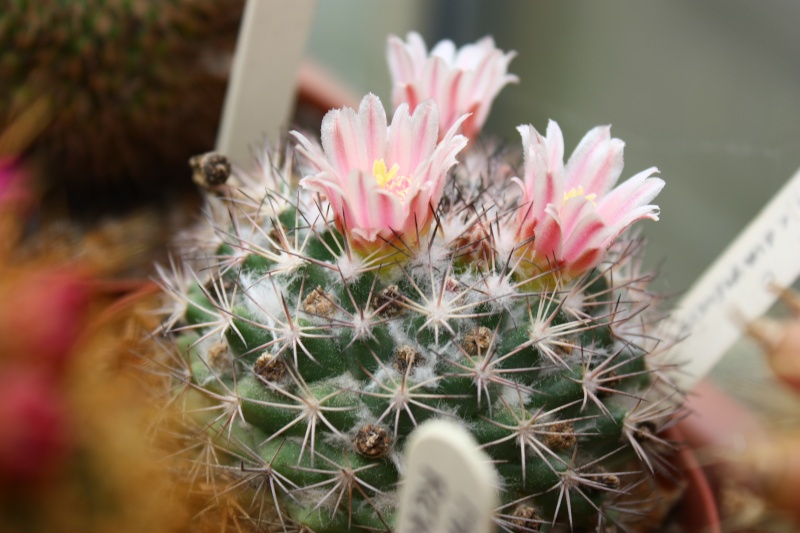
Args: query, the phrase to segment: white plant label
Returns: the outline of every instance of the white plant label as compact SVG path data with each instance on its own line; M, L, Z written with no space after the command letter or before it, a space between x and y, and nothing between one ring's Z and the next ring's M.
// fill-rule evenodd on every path
M218 136L216 149L238 164L247 165L253 159L249 150L250 144L265 137L271 141L277 140L282 127L286 125L296 89L297 74L305 47L314 4L314 0L248 0L244 12L229 80Z
M435 420L423 424L411 434L406 450L406 470L399 497L398 533L488 533L494 531L493 516L497 501L497 478L489 458L478 446L471 434L454 422Z
M742 319L748 321L758 318L775 302L777 296L772 287L788 287L800 276L800 169L712 265L679 302L667 327L673 333L686 338L673 348L672 357L676 362L685 363L674 379L687 390L708 373L742 334Z

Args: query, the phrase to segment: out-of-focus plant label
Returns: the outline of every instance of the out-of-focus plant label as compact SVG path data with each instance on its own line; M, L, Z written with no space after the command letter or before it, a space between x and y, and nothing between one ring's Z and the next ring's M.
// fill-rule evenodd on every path
M296 89L296 78L304 50L313 12L314 0L248 0L243 15L228 85L218 136L216 149L240 165L247 165L251 162L250 143L267 136L267 140L275 142L279 137L281 129L286 125Z
M788 287L800 276L800 169L795 174L693 286L679 302L667 327L683 339L671 352L675 362L684 363L679 374L675 376L677 382L687 390L710 371L742 333L742 319L748 321L758 318L775 302L777 295L773 287Z
M487 533L494 530L492 518L497 502L497 479L489 458L478 446L474 439L465 429L454 423L440 420L423 423L410 437L406 450L406 473L400 492L398 524L398 533Z

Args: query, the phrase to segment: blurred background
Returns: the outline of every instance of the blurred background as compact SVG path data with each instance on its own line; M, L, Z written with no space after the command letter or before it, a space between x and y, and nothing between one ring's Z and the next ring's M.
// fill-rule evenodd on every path
M446 37L460 46L491 34L500 48L519 52L508 70L518 75L521 83L506 87L497 98L484 132L518 143L517 124L530 123L543 132L549 118L557 121L563 129L567 152L595 125L612 124L612 134L626 142L624 179L651 166L658 166L667 185L657 200L662 209L661 222L638 225L648 237L650 265L662 265L661 288L674 294L685 290L800 166L800 16L800 3L794 0L735 0L639 2L635 0L580 0L571 2L503 0L421 0L402 2L366 0L318 1L308 51L361 94L372 90L389 103L390 83L385 61L384 39L388 32L403 37L410 30L420 31L429 46Z
M64 376L82 375L80 360L109 362L113 347L123 362L143 333L91 329L111 301L156 289L150 280L155 259L164 264L171 237L199 218L199 201L187 159L213 148L244 0L83 0L71 2L13 0L0 7L0 274L0 340L0 382L16 384L19 394L0 395L0 427L12 428L0 437L0 444L21 427L49 451L54 465L66 454L65 436L76 434L84 413L126 446L128 438L118 430L117 408L128 413L133 402L114 382L92 387ZM611 124L613 135L627 142L624 178L655 165L668 183L656 202L662 207L661 221L637 224L649 240L648 265L661 270L656 289L674 297L686 290L800 166L800 2L793 0L545 1L491 0L317 0L307 47L307 57L341 83L336 96L301 83L292 121L317 129L327 102L374 92L390 107L390 81L385 56L386 35L420 31L429 46L447 37L460 46L491 34L501 49L518 51L509 69L521 82L505 88L496 100L484 133L518 145L517 124L531 123L542 132L551 118L564 130L567 153L594 125ZM714 372L714 380L765 415L773 428L800 428L800 401L776 384L753 341L742 340ZM19 491L18 477L44 480L55 467L35 456L27 463L0 448L0 503ZM73 505L58 484L51 486L56 512ZM105 480L110 464L137 463L113 457L90 472ZM107 395L109 413L97 412L97 394ZM33 417L17 406L39 410L42 423L24 424ZM125 501L129 480L120 475L120 501ZM84 438L104 451L105 439ZM130 531L143 530L130 517ZM45 307L50 320L40 320Z
M521 80L500 92L484 132L518 145L517 124L530 123L542 131L550 118L561 124L568 152L594 125L612 124L612 134L627 142L625 178L654 165L668 184L658 199L662 209L662 221L637 225L650 239L649 264L663 266L658 288L677 295L686 289L800 165L800 33L796 29L800 6L796 0L731 0L638 2L634 0L591 1L449 0L317 0L309 34L307 55L359 96L374 91L390 106L390 82L385 56L386 35L420 31L429 46L447 37L460 46L491 34L502 49L518 51L509 69ZM156 204L168 210L176 197L192 195L188 157L212 148L244 0L137 0L129 3L104 0L57 3L15 0L0 17L0 128L6 140L27 130L31 146L4 148L0 138L0 154L22 150L29 155L46 204L44 219L122 213L136 205ZM302 97L293 116L312 128L325 111L310 112Z
M633 0L576 0L571 2L504 0L317 0L312 18L306 52L309 59L350 91L355 101L368 91L379 94L390 107L390 81L385 57L386 35L420 31L429 46L447 37L460 46L491 34L500 48L518 52L509 69L521 82L504 88L496 100L484 133L518 145L517 124L530 123L543 131L549 118L560 123L569 152L594 125L612 124L612 134L627 143L624 179L650 166L658 166L667 185L657 200L662 209L661 222L636 225L649 238L648 265L661 271L655 288L673 297L682 294L800 166L800 32L796 31L800 5L796 0L729 0L640 2ZM0 158L20 156L38 205L21 233L42 235L39 248L79 241L85 233L100 230L100 242L118 241L121 233L150 253L127 255L127 267L138 257L136 275L148 275L154 254L163 253L170 235L198 215L197 197L187 160L213 147L244 0L167 0L51 2L18 0L0 15ZM308 80L301 82L292 120L314 130L326 110L325 92ZM343 102L338 93L327 102Z

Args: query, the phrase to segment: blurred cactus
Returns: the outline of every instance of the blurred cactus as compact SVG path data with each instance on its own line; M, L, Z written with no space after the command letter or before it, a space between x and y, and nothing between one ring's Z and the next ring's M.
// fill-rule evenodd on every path
M139 360L130 354L140 353L145 332L153 328L152 316L133 312L140 298L129 291L143 286L141 282L120 281L118 277L136 259L140 261L147 245L142 243L142 227L127 222L114 239L102 238L109 228L103 226L91 234L67 240L33 232L23 236L20 228L29 225L28 217L37 199L30 187L30 169L24 169L14 157L0 164L0 239L4 244L0 261L0 429L0 530L5 533L42 532L163 532L180 530L190 516L185 499L170 497L177 492L166 457L172 450L168 439L155 440L146 431L159 410L150 393L161 388L142 387L142 373L132 372Z
M71 1L13 0L6 2L0 14L0 76L5 81L0 89L0 129L4 129L24 110L35 105L42 109L44 126L28 153L41 157L48 168L48 187L65 188L77 199L90 189L93 197L104 192L111 199L129 200L132 193L152 197L168 185L175 185L187 158L213 144L225 90L227 63L233 47L244 0L87 0Z

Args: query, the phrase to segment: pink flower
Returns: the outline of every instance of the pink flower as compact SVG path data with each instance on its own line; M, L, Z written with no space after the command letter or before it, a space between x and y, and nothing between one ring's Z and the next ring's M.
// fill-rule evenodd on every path
M5 158L0 155L0 209L13 211L18 216L24 214L26 210L30 207L34 200L33 195L30 189L28 176L24 169L20 166L17 160L12 158Z
M62 372L64 367L75 353L76 345L87 326L91 303L91 289L85 272L81 272L79 267L36 268L29 266L16 272L4 272L4 282L0 287L0 356L9 356L49 369L54 373ZM47 319L41 319L46 309Z
M0 385L4 393L0 396L0 490L11 487L18 489L22 485L32 485L46 480L59 473L58 469L69 450L68 422L66 400L53 375L26 366L8 365L0 373Z
M565 165L563 161L564 146L562 133L557 123L549 121L546 137L542 137L532 126L520 126L524 155L524 180L513 178L522 187L522 201L518 214L518 240L533 238L530 245L521 249L528 259L541 271L559 268L562 275L572 278L596 266L608 248L625 229L637 220L646 218L658 220L659 207L648 204L662 189L664 181L651 175L659 170L653 167L637 174L612 190L623 169L623 141L610 137L610 126L596 127L585 135Z
M388 128L384 107L377 96L370 94L363 98L358 111L346 107L328 112L323 120L321 132L322 150L297 131L291 134L300 142L298 150L308 161L316 173L302 178L301 186L322 194L329 200L338 228L346 233L357 250L366 254L385 246L384 242L408 235L407 244L415 243L417 230L423 235L430 225L434 211L440 200L447 171L456 163L455 155L465 147L467 139L455 133L465 117L460 117L438 143L439 122L436 104L431 100L420 103L411 115L405 103L398 108Z
M422 37L418 33L410 32L405 43L395 35L388 38L387 55L393 86L393 101L395 108L406 102L413 111L421 101L432 98L438 103L440 114L440 137L465 113L472 113L471 117L464 123L463 132L468 138L475 138L485 122L494 99L506 84L519 81L516 76L507 73L508 65L515 55L515 52L504 53L496 47L492 37L486 37L475 43L464 46L457 50L451 40L442 40L428 53Z

